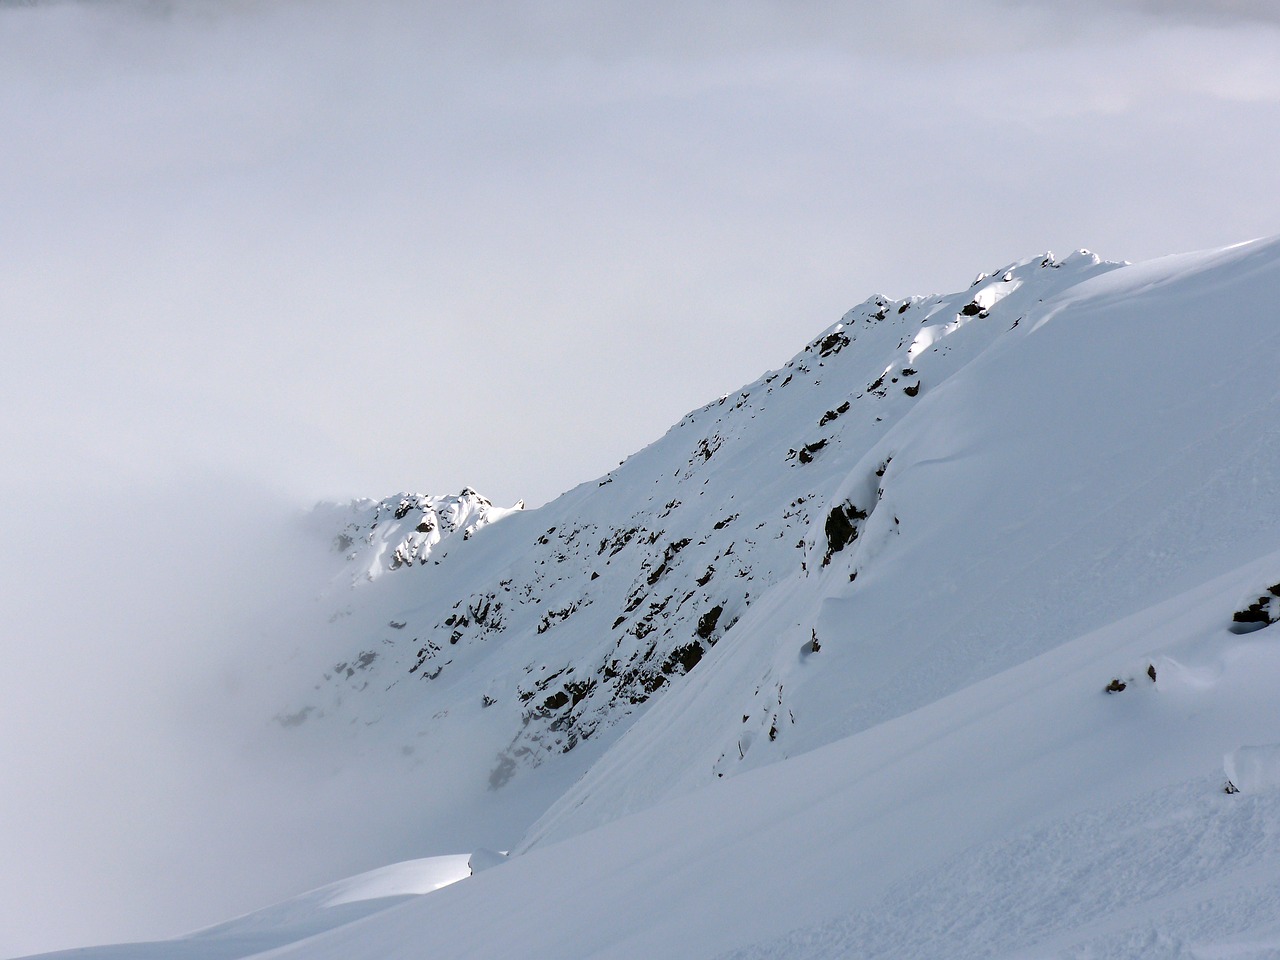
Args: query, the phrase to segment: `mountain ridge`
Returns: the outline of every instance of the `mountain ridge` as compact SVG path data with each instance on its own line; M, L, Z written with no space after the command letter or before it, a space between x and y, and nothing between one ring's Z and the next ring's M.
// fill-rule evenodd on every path
M840 556L828 529L839 505L828 503L846 475L842 446L873 447L889 426L1017 323L1040 299L1118 266L1081 251L1059 260L1045 254L981 275L967 290L941 297L869 298L814 338L784 366L688 414L657 440L596 481L590 481L524 516L526 525L545 517L532 542L510 545L494 571L462 594L395 613L383 635L334 665L351 680L352 665L377 654L379 662L363 672L362 684L389 668L429 684L493 643L530 649L517 668L509 665L477 696L483 708L511 709L510 740L501 747L487 778L497 788L524 770L599 736L610 742L656 693L693 670L766 588L791 575L857 555L868 559L887 536L891 511L877 511L880 477L893 478L891 453L866 466L861 488L838 491L851 512L844 537L862 535L854 550ZM425 592L451 559L453 544L441 544L419 577ZM401 497L363 506L366 516L403 511ZM773 709L761 734L776 740L780 711ZM412 545L400 544L384 564L389 571ZM577 649L583 635L599 637L587 652ZM751 493L737 489L739 477L751 474ZM283 709L282 716L298 717L310 704ZM401 535L393 525L378 541L388 543ZM448 612L425 618L426 608ZM356 579L368 563L361 554Z
M778 369L692 412L617 468L537 509L503 511L464 490L475 510L422 553L418 525L461 501L403 495L312 515L326 542L354 528L322 598L275 732L278 745L320 743L332 759L363 753L369 770L412 772L398 790L445 778L459 803L420 814L465 822L460 842L513 852L482 873L335 926L295 943L267 929L280 960L493 956L817 958L1274 956L1280 927L1280 723L1273 708L1280 661L1269 630L1280 620L1280 327L1280 237L1136 264L1108 263L1085 251L1012 263L947 296L865 300ZM191 938L174 942L172 957L213 958Z

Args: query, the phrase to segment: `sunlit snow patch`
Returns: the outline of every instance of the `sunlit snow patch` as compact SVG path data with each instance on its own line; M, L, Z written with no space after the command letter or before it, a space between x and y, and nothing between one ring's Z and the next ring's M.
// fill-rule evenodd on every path
M282 938L282 942L289 942L350 922L359 917L374 913L407 899L432 892L469 876L468 855L460 854L417 859L396 863L335 882L238 918L193 933L186 939L225 938L268 933L291 934Z

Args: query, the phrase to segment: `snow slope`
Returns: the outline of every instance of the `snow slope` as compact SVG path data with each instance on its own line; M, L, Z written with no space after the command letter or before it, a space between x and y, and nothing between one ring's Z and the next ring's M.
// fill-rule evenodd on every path
M1273 706L1280 656L1273 643L1241 640L1222 628L1221 603L1235 594L1234 574L1077 640L911 714L806 754L706 788L522 857L403 909L380 923L353 926L282 955L315 958L518 956L967 957L1006 956L1275 956L1280 919L1276 864L1280 848L1280 793L1224 794L1223 753L1241 741L1276 740L1280 725ZM1157 677L1111 697L1102 690L1115 665L1145 666L1161 640L1183 658L1156 652Z
M1276 243L1268 243L1205 256L1172 258L1099 275L1042 304L948 382L927 394L858 460L818 516L845 501L870 511L858 539L819 568L825 538L817 528L809 536L810 573L796 573L737 627L736 641L657 709L627 745L601 763L559 803L534 835L565 835L742 765L779 759L897 716L1263 555L1280 544L1280 447L1277 435ZM720 706L715 719L685 706L695 700ZM1240 602L1263 587L1242 578ZM819 655L803 655L813 635L822 643Z
M326 603L325 656L280 712L279 737L306 738L456 776L475 846L517 846L516 856L460 883L298 941L281 934L273 958L457 956L907 957L1076 956L1262 957L1280 955L1280 657L1269 627L1280 608L1280 240L1132 265L1105 263L1083 252L1010 264L953 296L866 301L780 369L691 415L611 473L550 503L400 557L403 532L358 519ZM153 955L186 957L195 937ZM385 523L388 503L359 508Z
M114 960L235 960L301 941L442 888L471 875L465 854L420 859L393 864L327 885L235 919L191 933L180 939L148 943L131 943L81 950L62 951L44 956L66 958L85 956Z
M406 505L432 499L401 496L352 506L359 519L345 522L345 507L319 510L344 564L330 595L329 638L313 645L328 656L282 706L277 718L299 737L357 740L347 749L379 753L391 765L399 753L424 770L466 756L471 764L450 777L478 789L467 805L494 807L493 815L474 818L473 845L510 847L533 818L582 774L647 709L655 695L675 685L727 636L738 636L737 623L773 585L821 568L828 503L849 481L849 466L881 448L885 435L1045 298L1117 267L1082 252L1060 261L1047 256L1008 266L951 296L892 301L876 296L854 309L777 371L687 416L664 436L601 479L580 486L539 510L525 511L463 537L432 543L428 554L403 539L419 522ZM760 709L756 725L767 738L772 713Z

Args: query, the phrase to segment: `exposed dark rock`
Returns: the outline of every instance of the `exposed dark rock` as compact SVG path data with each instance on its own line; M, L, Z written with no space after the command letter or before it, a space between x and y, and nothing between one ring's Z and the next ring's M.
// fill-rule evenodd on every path
M824 426L828 423L836 419L850 409L850 403L846 401L834 409L826 411L819 421L819 427Z
M849 543L855 540L858 534L857 521L866 520L869 514L849 502L835 506L829 513L824 525L828 548L821 565L826 566L834 554L840 551Z
M1250 605L1246 610L1238 611L1233 614L1233 621L1239 623L1255 623L1269 624L1271 621L1266 611L1262 609L1260 604L1255 603Z
M610 549L610 557L614 556L627 546L640 531L637 526L624 531L615 531L615 535L612 541L607 539L602 540L597 555L602 555L606 549Z
M662 577L667 570L672 559L692 541L687 538L669 544L665 551L660 565L650 573L647 582L652 586Z
M541 635L557 623L566 620L576 612L578 608L577 602L571 602L562 608L548 610L541 619L536 629L536 633ZM584 605L589 605L589 601L584 601Z
M1277 584L1244 609L1234 612L1229 630L1233 633L1243 634L1262 629L1280 620L1280 595L1276 589L1280 584Z
M1110 682L1104 689L1109 694L1125 691L1127 684L1118 678L1113 678Z
M704 640L709 638L715 630L720 616L723 612L723 606L718 604L700 616L696 630L697 636Z
M697 448L695 452L695 456L700 456L704 462L710 459L724 441L718 437L700 440Z
M811 463L814 459L814 455L828 444L826 439L821 439L810 444L804 445L798 453L798 459L800 463L805 464Z
M661 668L663 674L670 674L674 672L677 665L682 668L682 672L687 674L700 660L705 652L702 644L695 640L685 645L673 649Z
M589 678L581 681L573 681L567 682L564 686L565 692L569 695L571 708L575 707L593 691L597 685L594 679Z
M815 345L821 358L836 354L851 342L849 337L842 332L836 331L826 336Z
M547 698L543 703L544 708L551 711L558 710L566 705L570 702L570 695L561 689Z

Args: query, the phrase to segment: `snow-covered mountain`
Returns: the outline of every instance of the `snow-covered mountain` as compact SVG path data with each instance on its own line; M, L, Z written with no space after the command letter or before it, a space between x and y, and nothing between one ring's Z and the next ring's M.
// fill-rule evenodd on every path
M1018 338L1021 319L1043 299L1117 267L1082 251L1059 261L1049 255L999 269L957 295L896 301L874 296L820 335L780 369L688 415L664 437L604 476L463 546L433 538L474 518L468 534L501 513L469 490L456 499L405 495L354 504L345 524L328 519L337 508L321 509L347 562L340 581L360 582L410 563L392 588L373 597L337 591L337 609L344 631L357 639L325 675L320 697L291 702L281 717L370 721L388 715L386 688L401 685L410 700L430 707L434 731L453 723L471 727L482 710L501 717L502 742L493 743L486 778L497 789L526 770L592 743L596 753L623 733L656 695L693 670L756 603L781 581L854 579L900 530L884 500L905 468L894 460L893 430L924 401L1007 333ZM737 736L701 773L719 776L759 762L758 753L780 757L798 737L780 677L750 703L725 704L726 717L742 706L751 736ZM796 647L815 639L804 631Z
M510 509L499 508L469 487L454 496L432 496L405 493L381 500L363 499L346 505L320 504L314 510L316 526L334 528L333 547L352 571L352 584L374 579L384 573L408 565L428 563L434 548L457 532L466 540L483 527L523 507L523 501Z
M1269 631L1280 610L1280 239L1127 266L1082 252L1001 266L954 295L864 301L778 369L692 413L613 471L536 510L498 509L470 489L454 497L407 496L318 508L311 521L334 549L311 649L281 684L277 735L456 780L469 845L514 851L494 868L428 895L416 888L353 919L289 907L261 914L255 936L277 916L295 918L256 939L207 933L147 948L146 956L234 957L279 947L281 958L452 956L681 957L1278 956L1280 945L1280 651Z

